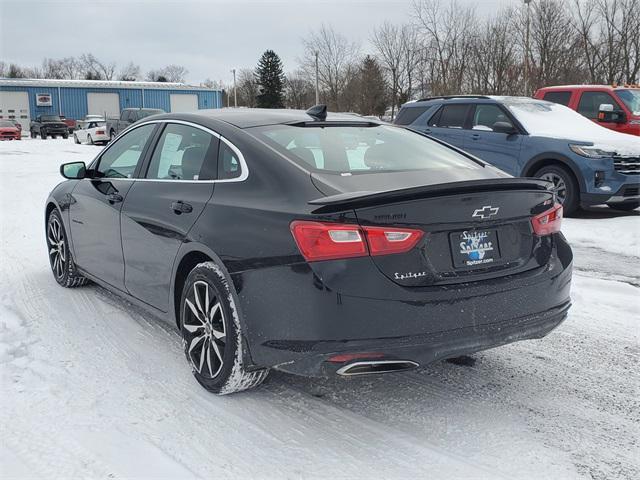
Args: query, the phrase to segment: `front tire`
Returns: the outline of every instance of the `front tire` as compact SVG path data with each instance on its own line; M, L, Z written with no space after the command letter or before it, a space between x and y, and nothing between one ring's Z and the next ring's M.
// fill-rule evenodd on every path
M81 286L87 284L88 280L78 272L69 249L66 233L61 217L58 210L53 210L48 217L47 224L46 239L48 252L53 275L57 282L63 287L70 288Z
M94 145L94 142L91 136L92 135L88 135L88 141L90 145Z
M68 139L69 137L68 133L62 135L63 139Z
M33 139L37 138L37 134L34 130L30 130L30 137Z
M197 265L188 275L182 293L180 307L180 322L185 354L191 366L194 377L204 388L213 393L221 395L242 391L256 387L262 383L268 374L268 369L249 371L244 367L242 351L242 334L235 297L223 272L214 262L205 262Z
M112 130L110 132L110 140L108 141L113 142L116 136L115 132L116 131Z
M77 135L74 134L74 140L75 144L80 144L80 142L77 136Z
M47 134L45 130L41 129L40 132L40 136L42 140L46 140L47 136Z
M562 166L558 165L548 165L538 170L534 176L548 181L553 183L557 201L563 205L564 214L568 216L577 211L579 207L579 187L572 173Z

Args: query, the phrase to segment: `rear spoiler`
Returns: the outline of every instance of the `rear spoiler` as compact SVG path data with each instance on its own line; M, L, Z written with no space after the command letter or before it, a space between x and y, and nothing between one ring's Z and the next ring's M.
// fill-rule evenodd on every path
M311 205L317 205L321 207L311 213L327 213L341 211L356 208L361 208L416 199L420 198L499 190L526 190L549 191L550 183L544 180L529 178L497 178L446 183L444 184L427 185L381 192L371 191L348 192L320 198L307 202Z

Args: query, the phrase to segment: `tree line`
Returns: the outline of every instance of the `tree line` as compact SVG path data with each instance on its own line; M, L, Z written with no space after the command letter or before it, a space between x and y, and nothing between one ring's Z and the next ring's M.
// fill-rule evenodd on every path
M239 106L307 108L315 103L316 58L320 101L327 104L332 111L350 111L370 115L382 115L389 106L396 110L404 102L433 95L461 94L530 95L539 87L558 84L613 84L640 83L640 0L531 0L528 6L523 2L503 8L489 15L457 0L414 0L404 24L382 23L371 30L367 52L357 42L326 24L312 31L301 40L302 53L293 69L286 74L281 59L271 50L265 52L256 67L238 69L236 87L207 79L201 84L224 89L227 103L233 106L236 97ZM46 59L38 71L30 72L15 65L0 65L0 75L11 76L21 72L26 76L65 78L140 79L140 68L132 63L118 70L114 64L100 62L90 53L76 58L58 60ZM181 66L171 65L147 73L147 80L183 81L188 71Z

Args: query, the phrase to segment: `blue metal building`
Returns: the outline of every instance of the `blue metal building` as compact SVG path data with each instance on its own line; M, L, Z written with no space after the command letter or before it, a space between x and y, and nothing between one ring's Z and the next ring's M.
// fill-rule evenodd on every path
M19 119L24 129L29 130L29 120L43 114L57 114L74 119L81 119L90 114L117 116L122 109L134 107L159 108L167 112L181 112L222 107L222 91L208 88L175 83L80 80L15 79L0 78L0 119Z

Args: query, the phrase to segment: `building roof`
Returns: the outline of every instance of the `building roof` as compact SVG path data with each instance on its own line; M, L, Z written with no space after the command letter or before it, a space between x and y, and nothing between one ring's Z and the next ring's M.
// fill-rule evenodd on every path
M122 81L92 80L69 80L47 79L7 78L0 78L0 86L46 87L103 88L140 89L179 90L219 91L221 90L200 86L190 85L182 83L156 82Z

